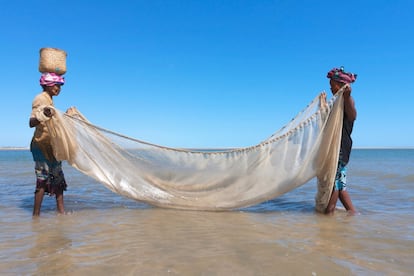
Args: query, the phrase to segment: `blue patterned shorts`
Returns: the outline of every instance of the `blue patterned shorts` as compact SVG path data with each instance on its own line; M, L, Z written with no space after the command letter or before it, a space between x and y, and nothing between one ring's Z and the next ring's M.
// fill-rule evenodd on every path
M337 173L336 173L334 189L339 191L346 190L346 177L347 169L346 165L339 161L338 164Z
M64 176L62 168L62 163L53 158L53 160L47 160L44 155L40 149L37 145L32 143L31 146L31 150L35 164L36 184L36 188L35 193L41 189L44 189L45 193L51 195L60 194L67 189L67 185Z

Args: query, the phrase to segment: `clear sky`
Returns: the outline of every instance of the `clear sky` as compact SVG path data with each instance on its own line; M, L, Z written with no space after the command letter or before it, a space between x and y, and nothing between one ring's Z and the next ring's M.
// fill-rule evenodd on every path
M414 147L414 141L414 22L414 0L289 1L232 0L226 1L176 1L172 0L126 1L79 0L63 1L10 1L0 0L1 56L0 76L3 103L0 113L3 123L0 139L0 146L29 146L33 131L28 125L32 99L40 91L38 65L40 47L59 47L68 53L66 81L59 96L54 98L55 106L62 111L74 105L94 124L141 140L172 147L239 147L253 145L268 137L289 121L300 111L322 90L330 91L326 74L331 68L343 65L347 70L358 74L358 79L352 86L358 114L353 135L354 147Z

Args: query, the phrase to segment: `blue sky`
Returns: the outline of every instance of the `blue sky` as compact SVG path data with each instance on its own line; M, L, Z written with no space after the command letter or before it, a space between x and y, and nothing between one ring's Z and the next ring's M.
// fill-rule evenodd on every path
M0 112L3 123L0 146L28 146L33 132L27 125L33 98L40 91L38 65L40 47L54 47L63 49L68 52L66 82L59 96L54 98L55 106L63 111L74 105L94 124L128 136L158 144L175 147L241 147L255 144L266 138L289 121L300 111L322 90L330 91L326 74L329 69L343 65L345 69L358 74L358 79L352 87L358 113L353 135L354 147L414 147L413 71L414 61L414 2L410 0L377 1L208 1L94 1L42 1L0 0L1 51L2 63L0 67L3 104Z

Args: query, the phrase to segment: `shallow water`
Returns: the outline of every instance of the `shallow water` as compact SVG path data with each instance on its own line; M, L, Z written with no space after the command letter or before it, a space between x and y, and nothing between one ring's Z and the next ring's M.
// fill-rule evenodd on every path
M155 208L114 194L95 181L67 166L64 169L69 188L65 195L65 205L68 215L57 215L55 211L56 206L54 198L45 197L40 218L33 219L31 215L33 206L34 174L30 151L0 151L0 242L0 271L5 274L31 275L35 274L108 275L411 275L414 271L414 189L414 150L353 150L348 172L349 192L360 214L352 217L340 210L330 217L314 213L314 199L317 184L313 181L283 196L256 206L229 212L206 212L184 211Z

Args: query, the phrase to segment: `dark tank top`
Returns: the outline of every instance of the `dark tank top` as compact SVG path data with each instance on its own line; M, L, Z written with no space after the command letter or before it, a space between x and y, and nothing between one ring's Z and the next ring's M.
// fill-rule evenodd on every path
M354 121L349 120L345 113L344 112L343 122L342 135L341 144L340 155L340 159L345 166L349 161L349 159L352 147L352 140L351 135L353 128Z

